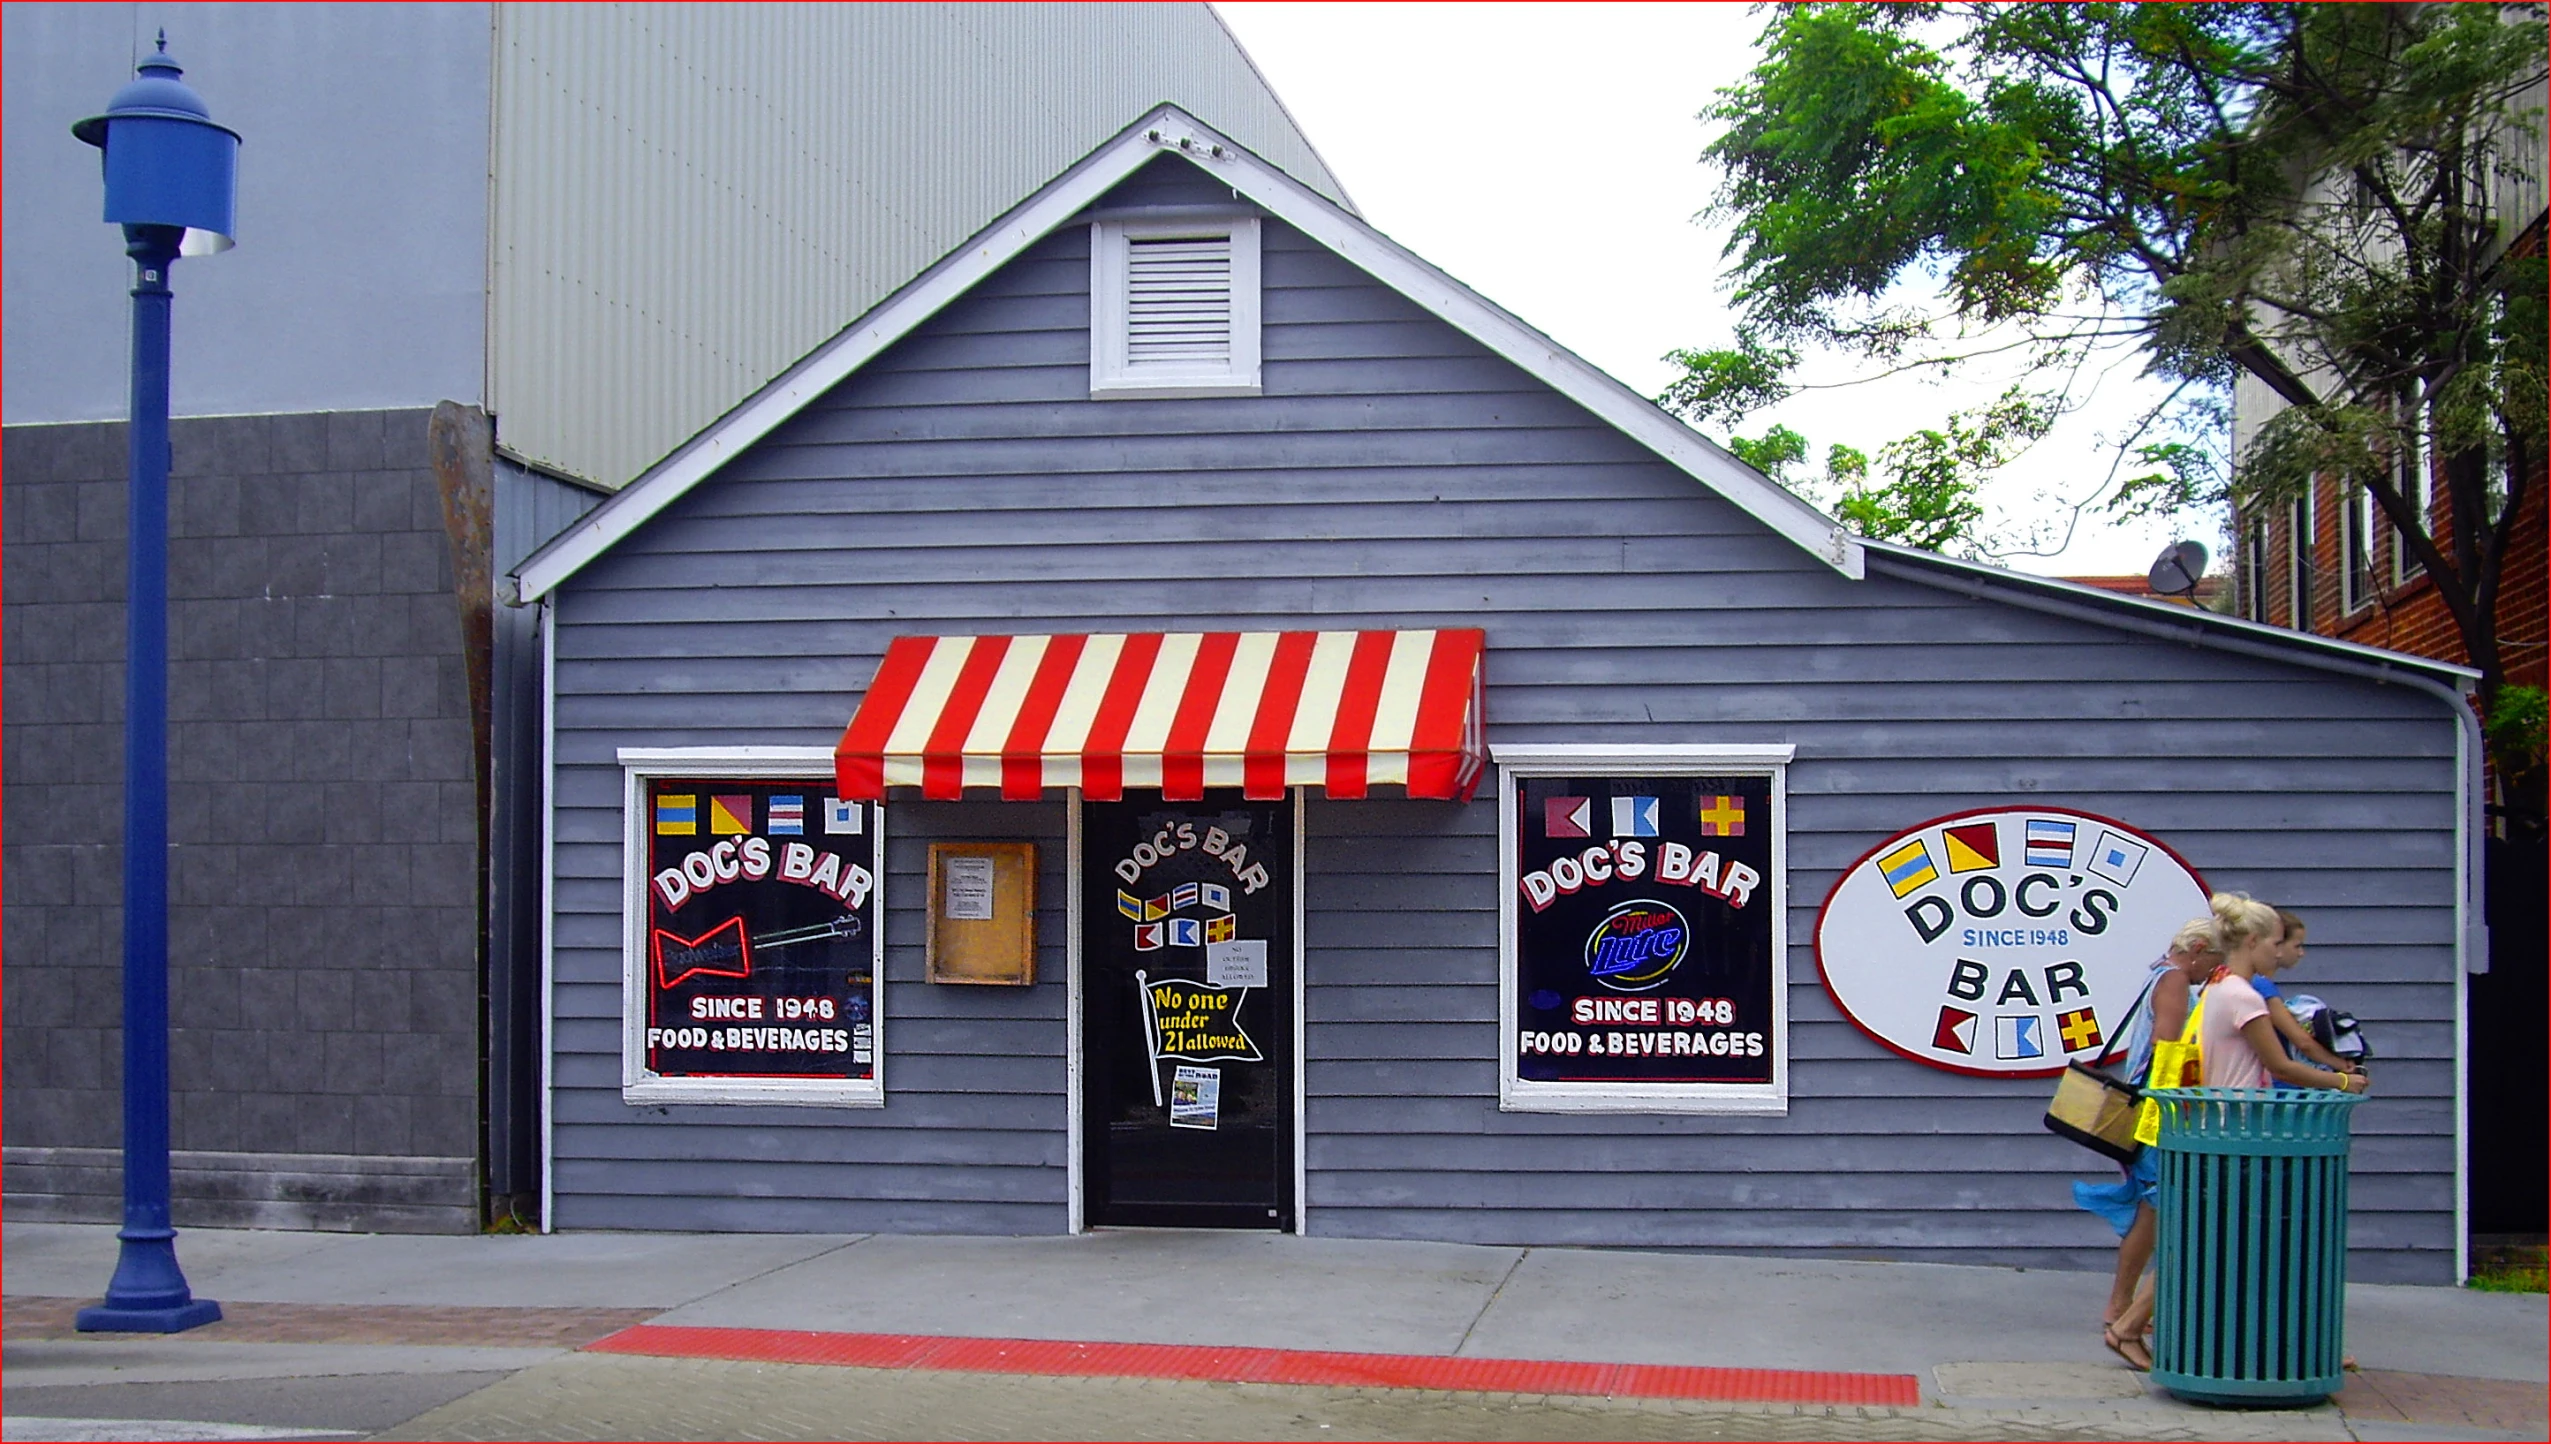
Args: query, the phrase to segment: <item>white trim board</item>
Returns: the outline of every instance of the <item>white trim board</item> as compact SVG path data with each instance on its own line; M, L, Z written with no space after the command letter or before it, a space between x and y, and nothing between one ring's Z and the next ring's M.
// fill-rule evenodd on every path
M540 980L539 1023L539 1229L544 1235L554 1231L555 1053L555 782L556 778L555 747L556 602L553 598L540 601L536 623L540 644L540 797L539 958Z
M1082 927L1083 801L1079 787L1067 789L1067 946L1067 1178L1067 1234L1077 1235L1087 1231L1085 1160L1083 1154L1084 1117L1083 1082L1085 1073Z
M1292 1174L1295 1217L1292 1232L1298 1236L1308 1236L1307 1177L1307 944L1306 857L1308 788L1296 787L1290 793L1293 805L1293 908L1292 1089L1293 1101Z
M1627 387L1293 178L1177 109L1164 105L1120 133L550 541L514 571L516 601L542 598L761 438L1041 239L1075 220L1113 187L1159 155L1176 154L1598 416L1839 572L1856 580L1863 575L1861 540Z

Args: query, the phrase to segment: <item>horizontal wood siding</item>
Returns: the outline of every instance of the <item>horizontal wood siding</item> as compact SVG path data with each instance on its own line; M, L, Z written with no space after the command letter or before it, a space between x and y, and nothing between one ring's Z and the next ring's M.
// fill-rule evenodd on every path
M1065 1158L1062 805L893 803L886 1110L625 1109L617 1098L619 745L832 743L891 637L902 632L1485 626L1491 742L1790 742L1792 1104L1785 1118L1510 1114L1496 1108L1497 894L1494 804L1312 801L1306 822L1308 1226L1331 1235L1805 1252L2106 1268L2114 1240L2068 1193L2098 1160L2039 1128L2048 1084L1955 1077L1889 1055L1839 1017L1814 972L1812 922L1841 867L1900 827L1965 807L2045 802L2114 816L2167 840L2218 886L2255 891L2311 918L2312 954L2299 982L2363 1016L2382 1051L2378 1100L2360 1111L2353 1194L2359 1278L2442 1280L2453 1261L2453 724L2426 695L2170 644L1903 581L1844 579L1518 370L1278 223L1267 224L1263 397L1089 401L1087 233L1068 228L1038 245L574 579L559 598L559 1218L563 1224L743 1228L1060 1229ZM957 835L1044 841L1044 984L1019 995L932 989L918 981L920 844ZM1176 171L1137 178L1142 200L1207 198Z

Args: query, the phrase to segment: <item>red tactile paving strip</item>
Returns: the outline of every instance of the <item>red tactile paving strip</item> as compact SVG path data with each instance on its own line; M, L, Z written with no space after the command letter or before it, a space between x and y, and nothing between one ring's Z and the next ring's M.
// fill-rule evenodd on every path
M1919 1383L1913 1375L1748 1369L1306 1351L1258 1348L813 1332L642 1324L585 1345L592 1352L879 1368L1065 1376L1070 1375L1437 1390L1890 1407L1918 1407Z

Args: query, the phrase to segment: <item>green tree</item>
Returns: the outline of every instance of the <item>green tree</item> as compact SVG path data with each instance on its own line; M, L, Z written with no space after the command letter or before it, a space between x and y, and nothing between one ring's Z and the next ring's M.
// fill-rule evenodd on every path
M1938 551L1980 556L1983 552L1981 484L2012 456L2044 435L2059 413L2056 397L2014 387L1989 406L1951 414L1939 428L1922 429L1880 448L1873 476L1869 457L1840 443L1828 448L1823 474L1815 477L1800 470L1811 449L1808 438L1784 426L1774 425L1759 439L1730 434L1729 451L1756 470L1825 509L1863 536Z
M2368 493L2444 597L2492 710L2506 681L2496 602L2510 532L2545 464L2545 274L2539 257L2507 259L2505 243L2534 216L2497 213L2512 167L2540 168L2538 91L2546 75L2545 6L2529 5L1799 4L1773 11L1757 67L1704 114L1722 127L1705 154L1722 178L1714 213L1730 221L1738 345L1696 354L1664 401L1690 418L1782 397L1801 346L1833 347L1892 366L1938 364L1989 329L1997 346L2014 336L2042 375L2073 366L2088 346L2131 342L2173 390L2165 408L2220 415L2235 379L2252 379L2283 404L2231 467L2212 465L2185 439L2129 444L2148 466L2107 502L2126 513L2217 503L2259 513L2319 478ZM2532 759L2501 755L2512 775Z

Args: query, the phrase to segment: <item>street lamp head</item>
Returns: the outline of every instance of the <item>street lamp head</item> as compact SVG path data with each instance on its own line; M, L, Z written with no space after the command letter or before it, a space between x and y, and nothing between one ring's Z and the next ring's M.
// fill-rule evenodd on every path
M230 248L232 242L238 134L212 121L202 99L181 80L182 69L165 53L164 31L160 50L139 62L136 78L116 92L106 113L78 121L71 129L76 139L101 148L105 183L104 221L125 225L181 228L186 232L181 254L202 255Z

